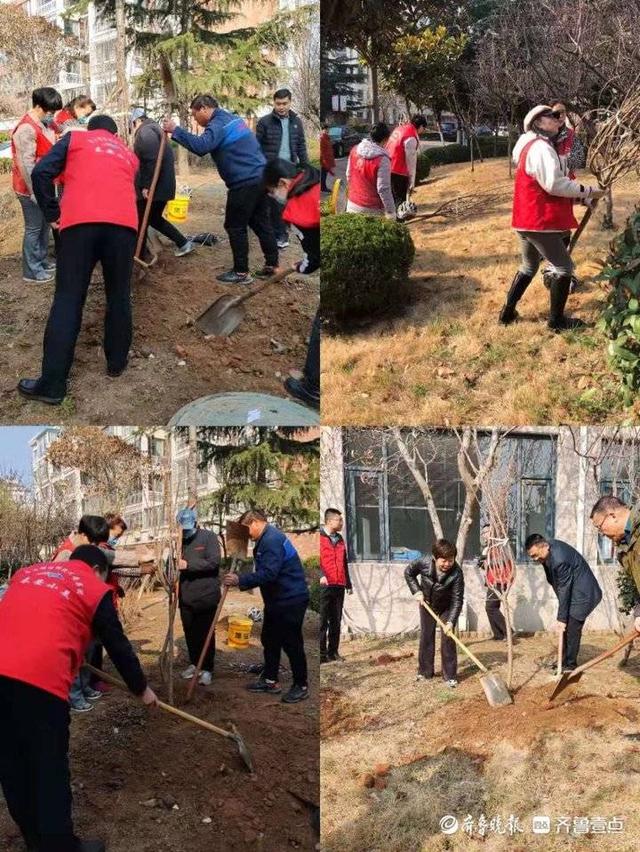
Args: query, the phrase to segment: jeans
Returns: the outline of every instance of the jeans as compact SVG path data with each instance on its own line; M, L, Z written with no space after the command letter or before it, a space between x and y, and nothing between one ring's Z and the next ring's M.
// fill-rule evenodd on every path
M38 205L27 196L18 194L17 197L22 208L24 220L24 233L22 251L23 277L33 279L42 278L46 276L45 262L47 257L50 227Z
M72 705L86 701L86 692L92 688L90 684L91 674L88 670L81 668L73 681L70 689L69 700ZM93 662L93 658L98 643L91 641L85 652L85 657L89 662Z
M285 651L291 666L293 684L297 686L307 686L307 666L302 629L305 614L308 604L308 598L300 602L273 604L265 604L263 626L261 635L265 664L263 675L266 680L278 681L281 652Z
M278 251L276 237L272 227L269 200L262 182L228 189L224 227L228 234L234 262L234 270L238 273L247 273L249 269L249 256L248 227L252 229L258 238L263 252L266 266L278 266Z
M60 235L55 296L45 331L41 380L42 390L54 396L66 395L68 375L72 365L77 338L80 330L84 305L92 273L97 263L101 262L105 281L106 304L104 331L104 350L108 366L114 370L122 369L126 366L132 335L130 284L137 232L127 227L110 224L83 224L64 229Z
M321 659L330 659L338 654L340 638L340 632L345 592L345 586L322 586L321 591L320 614L321 619L320 630L320 653Z
M69 707L65 701L47 692L17 680L0 677L0 781L9 812L20 830L28 846L42 852L77 852L81 847L74 833L72 818L72 797L68 756L69 742Z

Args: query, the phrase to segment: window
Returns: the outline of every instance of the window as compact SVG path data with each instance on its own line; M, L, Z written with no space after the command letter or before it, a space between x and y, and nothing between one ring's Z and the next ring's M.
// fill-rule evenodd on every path
M629 442L617 441L603 441L602 456L598 473L599 490L601 495L612 494L618 497L628 505L632 505L638 500L638 475L640 471L640 446L634 441ZM598 534L598 552L601 559L606 562L611 562L615 560L615 549L613 543L607 538Z

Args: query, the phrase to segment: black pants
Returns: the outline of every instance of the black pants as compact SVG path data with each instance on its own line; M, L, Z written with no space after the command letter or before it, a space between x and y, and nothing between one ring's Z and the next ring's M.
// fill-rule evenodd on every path
M104 653L104 646L98 642L94 642L91 647L91 651L89 656L88 661L93 667L103 671ZM89 683L93 689L100 680L98 676L91 673Z
M316 313L312 326L304 369L304 374L309 390L314 393L320 394L320 330L321 322L319 309Z
M345 586L321 586L320 615L321 620L320 627L320 655L322 659L331 658L338 654L340 638L340 632L345 592Z
M264 651L265 665L263 675L267 680L278 681L281 652L285 651L290 663L294 685L307 686L307 666L302 629L304 617L308 604L308 599L300 602L277 604L265 604L261 639Z
M201 610L193 608L182 603L180 605L180 613L188 651L190 663L197 665L216 611L217 602L213 607ZM203 662L203 670L213 672L215 657L215 634L214 634Z
M321 167L321 192L328 192L330 191L327 185L327 178L330 173L323 167Z
M98 261L102 264L105 285L106 305L104 328L104 350L108 366L117 371L126 366L132 335L132 323L130 287L136 239L136 233L133 229L111 224L83 224L64 229L59 236L55 293L44 336L42 371L42 390L54 396L65 396L68 377L73 361L75 346L81 325L83 310L92 273Z
M577 667L577 659L580 647L582 631L585 622L569 616L564 636L563 649L563 668L568 668L573 669Z
M421 631L420 635L418 672L426 677L433 677L435 660L435 640L436 622L428 612L421 605L420 610ZM454 641L442 633L441 640L441 661L442 675L445 680L455 679L457 674L457 649Z
M500 609L501 605L501 601L495 589L487 587L485 608L492 632L495 639L505 639L507 634L506 622Z
M409 186L409 180L408 176L391 173L391 187L392 193L396 207L407 200L407 194Z
M277 240L287 240L289 235L289 229L288 225L282 218L283 206L269 195L268 201L269 201L271 216L271 223Z
M19 828L28 846L42 852L73 852L79 848L78 838L74 835L72 819L72 798L68 755L69 741L69 703L43 690L15 680L0 677L0 781L9 812Z
M224 226L229 237L234 263L234 270L239 273L249 272L249 253L248 228L252 229L258 238L264 255L266 266L278 266L278 251L276 237L271 222L270 201L261 182L228 190Z
M162 200L160 201L153 201L150 208L149 218L143 242L144 247L147 235L148 226L150 226L171 240L177 247L182 248L187 242L186 237L170 222L163 216L163 212L166 205L166 201ZM137 204L138 208L139 226L141 226L143 220L146 204L146 200L139 200Z

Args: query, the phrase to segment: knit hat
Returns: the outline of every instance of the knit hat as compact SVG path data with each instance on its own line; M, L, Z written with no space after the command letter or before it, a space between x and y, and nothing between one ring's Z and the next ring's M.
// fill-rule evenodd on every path
M552 107L545 105L538 105L530 110L525 117L524 122L524 131L527 132L531 130L531 126L537 117L546 112L552 112Z

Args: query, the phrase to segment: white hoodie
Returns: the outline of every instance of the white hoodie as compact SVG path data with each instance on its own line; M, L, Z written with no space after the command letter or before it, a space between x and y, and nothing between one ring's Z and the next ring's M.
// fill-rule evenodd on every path
M383 205L383 210L362 207L350 201L347 204L347 212L360 213L371 215L380 215L384 213L395 218L396 208L391 189L390 157L387 151L376 143L369 139L363 139L356 148L357 155L365 159L381 158L377 176L377 191ZM350 157L349 159L346 174L347 183L349 181Z
M513 150L513 161L517 167L521 153L526 145L533 139L540 138L541 142L531 146L527 154L525 169L526 174L535 178L539 185L547 192L552 195L583 200L590 198L594 188L578 183L567 176L567 167L566 158L561 161L552 144L543 137L533 131L528 131L519 138Z

